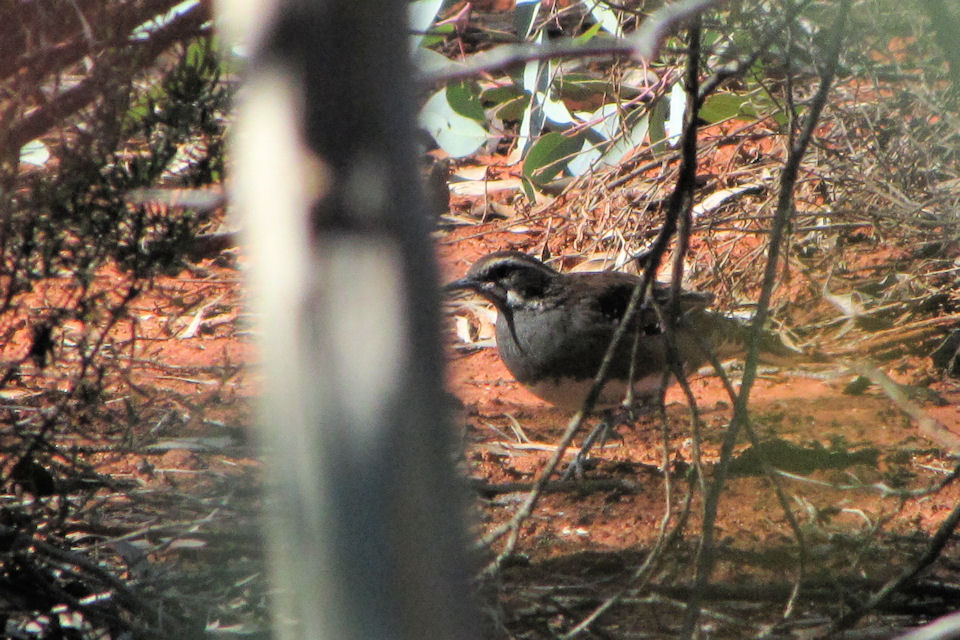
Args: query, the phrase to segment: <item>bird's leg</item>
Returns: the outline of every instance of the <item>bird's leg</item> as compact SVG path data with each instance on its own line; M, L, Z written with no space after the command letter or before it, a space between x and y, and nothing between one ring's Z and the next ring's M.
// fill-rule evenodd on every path
M573 477L582 478L588 458L587 455L592 448L596 446L602 448L608 439L614 437L622 440L622 436L616 431L615 427L621 424L634 425L643 417L653 412L657 405L648 398L644 398L640 402L636 402L628 406L622 405L616 408L606 410L600 413L600 422L587 437L573 460L564 471L561 480L568 480Z
M574 459L563 472L561 480L568 480L572 477L583 478L588 453L595 446L603 447L607 440L612 436L621 438L614 428L620 421L616 410L606 410L600 413L600 422L590 433L584 441Z

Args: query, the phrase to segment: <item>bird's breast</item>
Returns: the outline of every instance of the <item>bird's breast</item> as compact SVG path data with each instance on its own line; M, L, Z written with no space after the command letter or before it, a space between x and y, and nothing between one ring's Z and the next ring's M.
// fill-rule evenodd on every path
M570 410L579 410L594 383L594 378L582 379L566 377L546 378L524 385L536 396L558 407ZM622 404L626 397L627 385L625 380L613 379L606 381L595 403L595 409L610 409ZM634 404L639 405L648 402L657 396L663 382L662 374L655 374L633 381Z
M500 357L517 380L539 397L557 406L573 409L579 408L592 385L615 329L615 325L599 322L587 323L584 318L570 314L567 308L542 308L537 310L517 309L499 315L496 326L497 341ZM662 383L663 361L662 348L647 338L639 349L634 381L634 394L640 400L656 395ZM615 355L609 378L597 403L597 408L608 408L621 404L626 391L632 340L627 336Z

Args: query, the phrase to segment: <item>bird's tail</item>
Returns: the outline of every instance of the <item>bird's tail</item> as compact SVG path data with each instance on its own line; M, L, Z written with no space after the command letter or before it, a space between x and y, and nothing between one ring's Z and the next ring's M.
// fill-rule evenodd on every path
M751 325L738 318L713 311L704 310L704 323L696 323L692 326L709 327L706 331L699 332L698 339L711 349L720 360L745 357L751 338ZM761 363L777 366L787 366L810 361L814 358L789 342L776 332L765 329L759 335L758 355Z

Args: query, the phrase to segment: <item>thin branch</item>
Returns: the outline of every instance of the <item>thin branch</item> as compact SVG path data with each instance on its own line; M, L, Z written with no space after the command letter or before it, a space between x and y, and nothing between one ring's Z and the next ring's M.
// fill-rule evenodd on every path
M938 445L949 451L956 453L960 452L960 438L943 424L923 411L916 403L909 399L898 384L887 375L868 362L862 361L851 363L843 363L850 369L860 375L869 379L880 388L901 411L917 423L920 433Z
M519 64L537 60L548 60L568 58L586 59L599 57L604 58L630 55L634 48L626 41L621 39L613 42L590 42L582 44L564 41L530 44L502 45L490 50L474 54L464 63L451 63L439 71L424 73L414 77L417 83L428 86L473 78L489 72L500 71Z
M760 41L751 54L720 70L703 82L700 91L700 102L715 91L722 83L729 79L741 76L754 65L761 55L767 52L777 38L781 36L784 30L813 0L803 0L795 5L790 4L784 14L784 18L774 26L770 28L765 37Z
M11 56L0 59L0 81L18 73L22 74L19 80L25 80L34 87L40 84L42 77L75 63L85 56L97 55L94 46L101 51L106 48L129 44L129 32L153 17L162 15L183 0L151 0L150 4L124 3L114 8L105 3L98 7L90 7L93 11L110 10L102 15L97 13L88 19L83 15L83 7L73 6L80 23L74 28L81 33L49 33L50 41L59 43L20 57ZM92 42L84 27L90 22L105 28L105 33L92 34L96 40ZM205 10L209 15L209 6Z
M687 518L683 518L668 538L664 533L671 514L670 487L669 430L664 408L664 396L671 372L680 381L688 395L695 422L700 422L695 400L689 388L678 352L675 337L675 329L678 316L683 264L689 243L693 195L696 179L697 153L697 97L698 93L701 37L701 20L697 15L692 21L688 37L688 51L685 75L685 87L687 99L681 148L681 165L676 186L670 197L667 218L675 227L679 223L678 247L674 255L670 297L668 311L661 319L668 348L669 367L665 370L658 399L663 436L666 507L657 541L643 564L635 573L628 585L609 598L572 629L564 638L571 638L587 630L596 620L639 582L641 590L651 577L665 546L679 537ZM655 270L666 248L664 243L658 255L652 255L643 278L652 277L651 267ZM636 361L639 342L643 338L637 326L632 351L632 359ZM689 509L693 491L691 486L686 503Z
M514 551L518 538L520 524L531 515L549 480L585 419L593 410L609 374L613 359L644 299L646 291L654 280L656 272L673 236L676 232L680 216L686 206L688 210L696 180L696 110L691 103L682 141L683 157L677 185L670 199L665 221L649 253L642 277L634 289L625 312L608 346L593 385L585 398L581 409L570 421L553 455L539 476L532 491L511 519L482 538L478 544L484 548L506 534L510 533L504 548L493 563L485 569L485 574L493 571ZM687 77L693 76L692 86L697 87L698 57Z
M6 153L16 153L24 144L38 137L63 120L101 97L105 87L114 86L117 82L118 65L121 60L128 61L132 54L129 50L120 52L110 60L101 60L91 76L74 87L64 92L45 105L12 126L3 134L2 143ZM168 24L154 32L148 41L135 51L141 65L146 65L176 43L199 34L204 23L210 19L198 4L194 9L182 14ZM141 69L131 69L135 72Z
M920 573L937 559L957 528L960 523L960 503L958 503L942 523L924 554L911 566L905 568L898 577L889 581L865 603L842 617L833 624L830 630L824 636L831 636L836 633L853 626L858 620L871 611L881 605L895 593L914 581Z
M716 466L713 480L705 498L703 530L697 557L696 573L693 588L681 631L681 637L692 639L695 635L701 602L714 567L714 538L718 504L737 437L741 428L748 420L748 404L749 394L756 377L759 344L777 274L779 253L785 230L793 212L793 192L802 159L824 106L835 75L851 0L841 0L836 21L827 50L826 65L821 71L821 83L811 103L803 128L791 148L781 176L777 210L772 226L768 256L760 295L751 329L750 343L746 358L741 388L734 409L734 415L721 447L720 459Z
M419 75L416 79L421 84L430 85L472 78L487 72L502 70L508 67L535 60L546 60L568 58L610 57L620 55L651 60L656 57L662 42L683 20L692 19L721 0L681 0L670 4L666 5L649 16L635 33L612 42L586 43L552 42L541 45L524 44L500 46L485 52L474 54L466 64L452 64L441 71Z
M668 35L676 29L681 22L689 19L693 23L698 22L702 13L714 5L719 4L719 0L680 0L665 5L650 15L630 37L635 49L634 57L651 60L657 57L661 46Z

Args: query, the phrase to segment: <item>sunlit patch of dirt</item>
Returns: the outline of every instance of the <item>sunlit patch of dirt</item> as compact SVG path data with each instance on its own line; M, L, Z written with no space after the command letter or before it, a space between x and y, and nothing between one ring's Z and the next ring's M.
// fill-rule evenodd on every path
M794 368L763 368L751 394L751 424L761 443L779 440L844 461L778 477L789 507L803 534L806 557L801 556L794 531L769 480L756 470L732 472L721 495L717 528L717 590L744 588L743 628L776 618L804 564L808 587L802 609L814 617L850 592L874 591L916 559L929 538L960 498L957 484L919 495L944 480L955 466L939 442L933 441L875 384L859 389L845 363L873 357L927 416L960 435L960 386L930 368L930 345L945 333L940 326L923 335L905 329L898 344L897 328L923 327L923 313L845 320L840 306L862 294L848 292L881 280L892 268L908 272L915 259L908 245L883 242L870 224L852 225L840 262L818 244L803 263L801 249L788 247L789 267L782 270L773 301L774 319L786 328L804 327L805 348L822 356ZM558 626L580 618L628 581L665 530L675 527L690 489L688 471L695 460L692 413L676 384L667 393L667 429L652 415L618 427L619 438L608 441L578 484L549 490L521 528L516 558L503 570L503 602L512 608L518 630L545 624L542 637L554 635L544 611L555 610ZM482 346L491 332L492 313L476 311L483 303L461 302L448 306L448 386L463 405L456 419L466 444L464 469L480 488L478 533L486 533L509 521L546 464L572 416L536 398L512 379L493 347ZM445 280L461 277L473 261L490 252L511 248L556 259L564 270L591 256L580 232L594 213L564 209L578 194L566 194L541 213L450 228L438 234L437 250ZM746 211L736 229L716 230L706 218L690 244L691 286L709 282L719 309L737 308L757 298L767 235L753 231L768 224ZM666 615L657 604L634 603L604 617L609 631L674 629L691 578L700 526L703 493L695 486L685 532L655 575L653 593L676 599ZM707 480L711 478L732 413L732 401L718 378L706 372L689 380L701 419L700 450ZM709 176L724 176L750 158L782 156L781 142L759 130L747 139L721 140L737 123L728 123L723 130L706 132L720 141L699 171ZM942 579L957 582L958 550L953 544L933 571ZM797 199L814 212L824 201L811 187ZM463 344L465 323L481 331L479 347ZM670 487L669 506L664 471L665 438L669 452ZM746 434L741 433L734 458L752 449ZM735 386L739 386L739 366L728 371ZM719 637L742 637L737 633L727 628ZM454 198L454 208L470 208Z
M842 390L850 375L828 382L796 376L773 375L756 383L752 396L754 425L760 438L780 437L801 444L818 443L827 448L840 444L849 449L873 447L882 452L877 466L857 465L846 469L814 472L809 480L841 485L864 484L861 490L836 491L798 479L785 484L811 515L838 507L843 514L825 516L831 527L861 529L883 514L902 511L889 526L906 533L917 531L917 510L902 508L899 497L883 498L868 486L896 473L912 475L911 488L938 481L950 467L887 398L875 392L859 396L845 395ZM534 523L527 526L531 544L522 551L540 559L566 552L570 544L580 550L621 549L653 543L664 506L662 467L662 432L656 420L647 418L631 428L620 427L621 441L611 442L595 456L599 462L588 478L617 477L640 487L636 493L579 495L573 498L559 494L546 497ZM491 348L476 353L453 357L449 384L464 403L470 473L493 483L534 480L571 416L544 403L514 382ZM791 537L765 479L745 477L730 480L721 510L720 528L731 540L753 547ZM690 381L704 420L703 460L714 463L731 413L731 402L717 379L700 378ZM679 389L672 387L667 396L671 450L690 463L691 423ZM931 413L960 434L960 404L930 409ZM957 492L948 490L924 502L930 507L950 508ZM490 527L501 523L512 514L509 508L498 507L488 514ZM521 444L512 434L515 419L532 443ZM960 393L952 393L953 402L960 400Z
M45 432L40 458L54 482L53 496L33 495L30 485L13 480L3 513L23 511L50 518L57 528L41 535L66 537L81 552L98 543L98 561L124 581L149 570L140 588L153 589L160 574L177 583L175 605L196 616L201 610L227 624L264 617L246 606L229 608L226 602L261 602L252 593L265 590L256 515L259 509L260 465L247 435L257 386L248 365L254 358L253 347L244 330L241 275L231 261L222 258L193 265L189 271L135 283L140 291L122 311L110 312L134 283L112 266L102 267L90 280L85 297L100 296L95 313L70 312L80 294L76 279L50 278L16 297L10 311L0 316L0 330L6 337L0 356L6 366L17 371L0 393L0 411L18 422L6 425L1 443L10 454L2 463L4 478L10 479L11 465L43 428L43 416L72 410L77 417ZM44 364L29 355L34 343L33 326L50 321L55 357ZM91 376L81 377L83 367L100 369L88 404L58 406L71 392L82 398ZM84 345L97 345L97 360L84 363Z
M103 417L127 416L122 422L92 422L83 429L92 445L96 435L133 434L139 454L132 462L124 453L98 452L86 459L101 473L113 477L127 477L146 485L161 479L188 490L208 481L197 469L215 469L214 475L241 476L251 471L251 452L236 447L244 443L255 386L246 367L253 359L253 344L240 334L241 292L238 271L208 262L193 273L158 278L131 303L123 317L104 331L95 324L69 319L57 325L55 340L68 346L81 339L102 339L108 358L117 363L103 375L108 408ZM42 370L26 356L32 345L27 321L11 316L18 326L8 330L2 356L9 362L23 360L18 377L2 392L7 403L28 401L48 388L52 381L65 388L71 384L81 364L74 351L66 347L62 353L68 358ZM19 299L15 305L41 318L51 299L61 305L75 292L75 282L50 278ZM91 287L117 299L130 282L108 266L94 277ZM70 444L86 440L79 432L61 434ZM203 438L226 437L223 441L198 442ZM196 452L178 448L178 442L184 447L196 447Z

